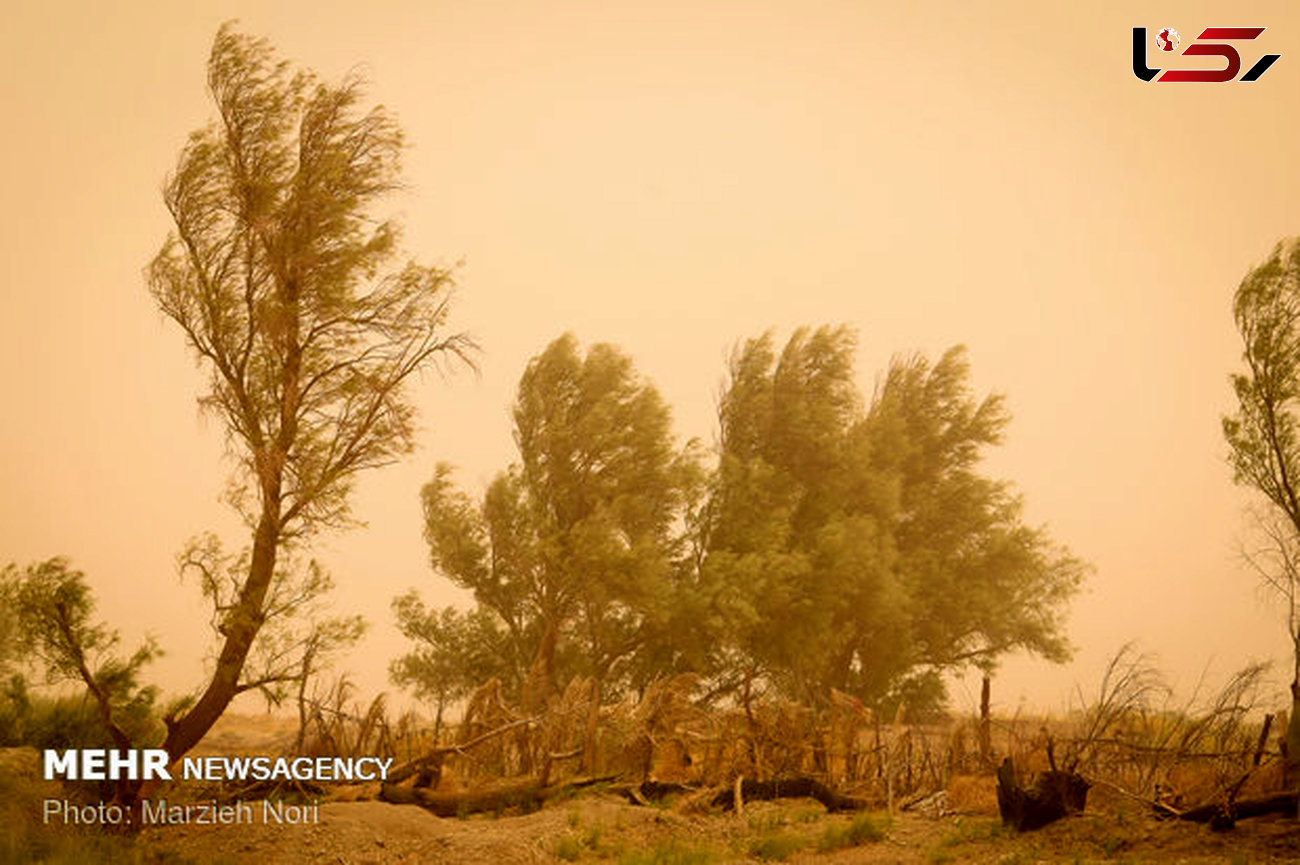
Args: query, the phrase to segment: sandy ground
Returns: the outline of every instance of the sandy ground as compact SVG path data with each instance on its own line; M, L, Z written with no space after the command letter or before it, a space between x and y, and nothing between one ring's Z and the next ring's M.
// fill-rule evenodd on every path
M0 752L0 803L7 838L0 861L40 861L50 849L79 850L77 836L86 841L87 855L48 857L56 861L93 861L270 863L464 863L464 865L513 865L513 863L616 862L620 865L783 861L833 863L1039 862L1040 861L1204 862L1205 863L1300 861L1300 823L1291 818L1244 820L1233 832L1213 833L1203 825L1157 821L1136 804L1093 792L1088 813L1021 836L1004 829L997 818L991 778L967 779L967 790L952 789L950 802L960 813L926 815L912 812L872 815L884 837L847 849L819 853L825 837L846 828L853 818L847 815L831 815L811 799L748 803L744 815L706 810L703 814L680 806L637 806L608 791L553 802L533 813L440 818L416 806L374 802L375 787L333 787L320 800L302 800L300 804L319 805L300 812L306 819L295 826L265 819L261 800L249 800L254 819L238 825L153 825L132 839L111 838L107 848L86 835L46 839L45 834L56 831L35 819L42 796L64 795L58 785L39 780L37 755L31 748ZM200 753L276 753L291 740L294 724L263 717L231 716L223 719L199 750ZM201 790L174 789L164 792L175 803L188 796L202 800Z
M149 849L196 861L312 863L398 863L441 862L474 865L507 865L566 861L682 861L751 862L765 855L798 863L1115 861L1138 862L1239 862L1300 861L1300 833L1292 820L1255 820L1230 833L1216 834L1201 826L1163 822L1143 817L1088 814L1019 836L1003 831L997 819L984 814L930 818L912 813L879 818L889 828L884 840L830 853L817 853L817 843L829 826L848 824L849 817L824 815L814 802L761 803L750 806L743 820L731 815L682 815L670 810L634 806L608 795L594 795L554 805L528 815L443 820L414 806L374 802L328 803L321 807L318 826L178 827L146 832L139 842ZM786 839L785 845L760 846L769 839Z

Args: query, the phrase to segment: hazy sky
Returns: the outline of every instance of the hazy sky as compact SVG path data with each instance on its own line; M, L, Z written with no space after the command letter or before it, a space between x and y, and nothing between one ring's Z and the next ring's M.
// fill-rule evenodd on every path
M987 467L1024 492L1027 516L1097 568L1070 615L1077 660L1063 668L1012 660L994 685L997 705L1060 708L1125 640L1139 640L1183 686L1289 649L1279 610L1266 604L1237 556L1245 495L1232 486L1219 425L1240 353L1229 304L1240 278L1284 236L1300 232L1300 13L1294 3L1018 3L382 2L359 3L17 3L0 29L3 119L0 371L5 386L0 439L0 563L66 555L91 578L103 615L132 639L153 631L170 653L154 671L166 689L194 687L207 646L207 615L196 586L179 584L173 558L189 536L215 528L237 547L239 525L218 501L226 472L220 424L200 419L195 402L203 381L176 329L154 309L141 273L170 228L159 190L188 133L211 117L204 68L217 26L234 17L293 61L335 79L358 64L408 132L407 191L391 204L406 221L406 248L425 262L462 262L454 321L484 345L481 376L427 377L416 394L424 430L417 455L360 482L354 511L369 527L323 540L318 551L336 574L338 608L365 613L374 630L348 664L371 692L385 687L386 660L404 649L387 604L411 586L435 603L463 597L429 570L417 492L438 460L452 460L475 491L514 458L508 411L523 364L561 332L620 345L673 405L678 434L713 441L716 398L730 346L765 329L845 322L859 330L861 387L867 393L892 354L967 344L978 389L1006 393L1014 422ZM1241 45L1246 68L1263 52L1284 56L1254 84L1144 84L1130 72L1131 27L1178 28L1185 47L1206 25L1268 26L1258 42ZM974 698L959 686L958 709Z

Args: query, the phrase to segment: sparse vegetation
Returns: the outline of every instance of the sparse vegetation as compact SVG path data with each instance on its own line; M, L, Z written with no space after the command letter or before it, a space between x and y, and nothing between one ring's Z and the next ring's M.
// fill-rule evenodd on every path
M676 841L660 842L649 850L628 852L619 857L617 865L711 865L718 860L716 852L706 847L685 845Z
M941 839L940 845L944 847L952 847L972 843L978 843L998 838L1005 834L1005 830L999 820L959 818L952 830Z
M862 814L853 818L848 824L828 826L818 840L817 850L824 852L878 842L888 837L888 823L870 814Z
M748 845L748 851L750 855L762 861L784 861L796 852L804 848L806 844L805 838L786 832L772 832L760 836L750 841Z
M565 861L575 861L582 855L582 844L578 839L570 835L566 835L557 840L554 850L556 857Z

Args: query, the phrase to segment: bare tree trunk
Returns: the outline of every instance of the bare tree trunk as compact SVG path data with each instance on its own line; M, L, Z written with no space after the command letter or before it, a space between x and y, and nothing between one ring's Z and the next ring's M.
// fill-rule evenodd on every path
M299 722L295 752L301 754L305 744L305 740L308 721L306 692L312 669L312 665L316 647L313 636L313 641L308 647L303 656L298 684L297 702Z
M991 685L990 677L986 672L982 679L978 736L979 759L985 767L993 766L993 759L991 743L991 730L990 707Z
M588 774L595 772L597 767L599 755L598 750L598 726L602 693L602 672L598 671L592 678L591 682L583 752L581 765L582 771Z
M446 700L440 696L437 701L436 706L435 724L434 728L433 739L434 748L439 745L441 738L441 731Z
M522 701L524 714L529 715L537 714L548 696L553 692L554 680L554 658L558 637L558 627L553 616L548 616L545 621L538 648L523 685Z
M195 746L210 729L239 691L239 680L251 648L264 619L264 604L273 574L278 551L279 533L279 515L269 508L264 508L255 536L249 574L241 592L236 607L223 624L226 639L220 652L212 679L195 705L181 718L168 723L168 732L163 746L174 762Z
M758 723L752 709L752 687L754 672L754 668L751 666L746 669L742 695L742 702L747 721L749 753L754 771L756 775L761 775L760 758L758 747Z
M205 736L240 690L240 678L253 643L265 617L265 602L274 571L280 537L279 513L277 507L264 507L255 535L249 573L234 609L220 626L225 639L212 677L203 693L191 709L178 719L166 717L167 734L162 746L168 753L170 762L174 763L187 753ZM135 812L134 825L140 826L139 802L158 786L158 781L133 780L119 784L117 795L119 803Z
M1292 789L1300 787L1300 678L1291 684L1292 705L1285 734L1285 742L1283 768L1284 785Z

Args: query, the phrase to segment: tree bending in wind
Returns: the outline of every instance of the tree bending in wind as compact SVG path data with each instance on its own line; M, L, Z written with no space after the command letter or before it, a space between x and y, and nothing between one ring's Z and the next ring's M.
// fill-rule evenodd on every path
M240 35L227 24L217 34L208 67L208 85L218 110L217 121L191 135L162 191L175 228L147 270L148 285L162 312L179 325L209 380L201 405L224 423L228 448L238 461L228 496L253 533L245 574L221 614L222 643L209 684L185 714L168 718L165 747L174 759L194 746L237 694L259 684L242 679L246 662L266 618L279 556L323 529L350 525L348 498L358 473L392 463L414 448L414 413L405 386L422 368L471 357L474 346L464 334L446 332L452 278L449 271L412 262L396 266L398 225L373 217L372 208L398 187L403 136L391 114L381 107L362 109L363 85L356 77L330 86L275 59L268 42Z
M1242 341L1246 372L1232 375L1231 380L1238 402L1238 412L1224 417L1222 423L1236 483L1261 493L1268 506L1254 513L1254 521L1263 539L1262 548L1246 555L1267 585L1287 606L1288 629L1293 651L1292 711L1287 732L1288 752L1285 771L1292 784L1300 780L1300 624L1297 588L1300 584L1300 349L1300 242L1294 240L1278 244L1269 258L1245 276L1234 296L1234 316Z
M1010 418L999 395L975 399L964 349L952 348L933 364L920 356L894 358L869 402L857 391L854 368L856 335L847 327L796 330L779 353L770 333L745 342L734 354L720 401L719 461L708 511L701 584L727 622L718 646L732 645L748 695L752 680L765 680L786 695L814 706L824 704L834 689L852 694L879 708L905 703L913 709L936 707L943 699L942 673L973 666L989 672L1010 651L1028 651L1058 662L1070 657L1062 614L1089 568L1042 530L1023 524L1021 500L1010 486L979 471L983 451L998 443Z

